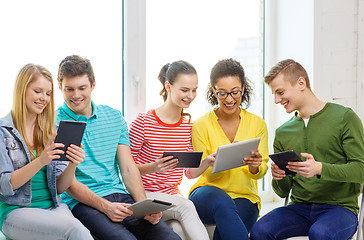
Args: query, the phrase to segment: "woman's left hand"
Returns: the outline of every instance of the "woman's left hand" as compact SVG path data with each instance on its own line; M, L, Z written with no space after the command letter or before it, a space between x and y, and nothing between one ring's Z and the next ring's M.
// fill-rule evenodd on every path
M251 152L252 156L244 158L243 161L244 164L248 166L251 173L255 174L259 172L259 166L261 165L262 161L262 156L259 152L259 150L255 151L257 152Z
M82 148L82 144L81 143L81 147L79 147L73 144L72 144L67 148L66 153L66 157L71 161L68 163L76 166L83 162L83 161L85 157L85 152Z

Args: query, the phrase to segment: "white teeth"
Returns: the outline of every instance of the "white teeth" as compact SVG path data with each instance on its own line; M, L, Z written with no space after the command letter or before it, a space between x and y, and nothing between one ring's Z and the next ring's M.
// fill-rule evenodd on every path
M35 102L35 104L41 106L46 106L44 105L46 104L42 103Z
M235 105L233 104L228 104L230 105L226 104L224 104L228 107L231 107Z

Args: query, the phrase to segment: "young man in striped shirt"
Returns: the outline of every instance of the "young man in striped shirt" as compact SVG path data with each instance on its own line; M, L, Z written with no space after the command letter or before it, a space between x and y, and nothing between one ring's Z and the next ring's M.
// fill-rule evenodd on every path
M132 211L126 208L128 205L146 198L139 171L135 164L131 155L127 124L119 111L105 105L95 105L91 99L91 94L96 84L90 60L74 55L67 57L60 63L58 73L58 80L65 102L57 111L57 121L64 120L83 121L87 123L82 142L83 148L86 153L85 161L76 170L76 178L67 192L61 196L71 209L73 214L87 227L95 238L108 240L119 239L181 239L161 219L162 214L158 213L145 216L144 220L131 218ZM120 171L122 179L118 176Z

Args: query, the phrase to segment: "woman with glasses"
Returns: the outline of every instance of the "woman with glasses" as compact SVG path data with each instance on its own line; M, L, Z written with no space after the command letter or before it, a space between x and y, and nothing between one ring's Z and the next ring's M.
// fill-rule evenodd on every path
M268 151L267 127L263 119L245 110L242 105L248 106L252 90L245 76L244 70L240 63L233 59L225 59L220 61L212 68L207 99L210 104L217 107L194 122L192 129L192 142L194 151L203 151L203 158L216 152L219 146L259 137L261 138L258 149L252 153L252 157L242 159L244 166L212 174L213 159L205 158L198 169L188 169L186 176L190 178L200 177L191 189L189 199L193 201L203 224L216 224L214 235L214 240L221 239L227 240L232 239L249 239L248 235L259 214L260 206L260 199L258 195L257 180L263 177L267 171Z

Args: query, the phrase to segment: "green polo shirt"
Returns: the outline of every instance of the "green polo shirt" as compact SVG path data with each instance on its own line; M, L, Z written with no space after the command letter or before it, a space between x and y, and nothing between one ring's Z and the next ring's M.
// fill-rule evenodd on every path
M279 152L289 150L295 150L297 154L304 153L312 154L315 160L322 163L322 172L320 176L314 176L310 178L306 178L297 174L287 176L281 180L272 180L273 190L281 197L286 197L292 187L291 199L292 203L308 203L327 204L341 206L350 210L357 215L359 210L358 203L358 196L360 193L360 186L364 181L364 134L362 122L352 109L336 104L327 103L322 110L311 116L306 127L302 118L295 116L278 128L276 131L274 143L274 151Z

